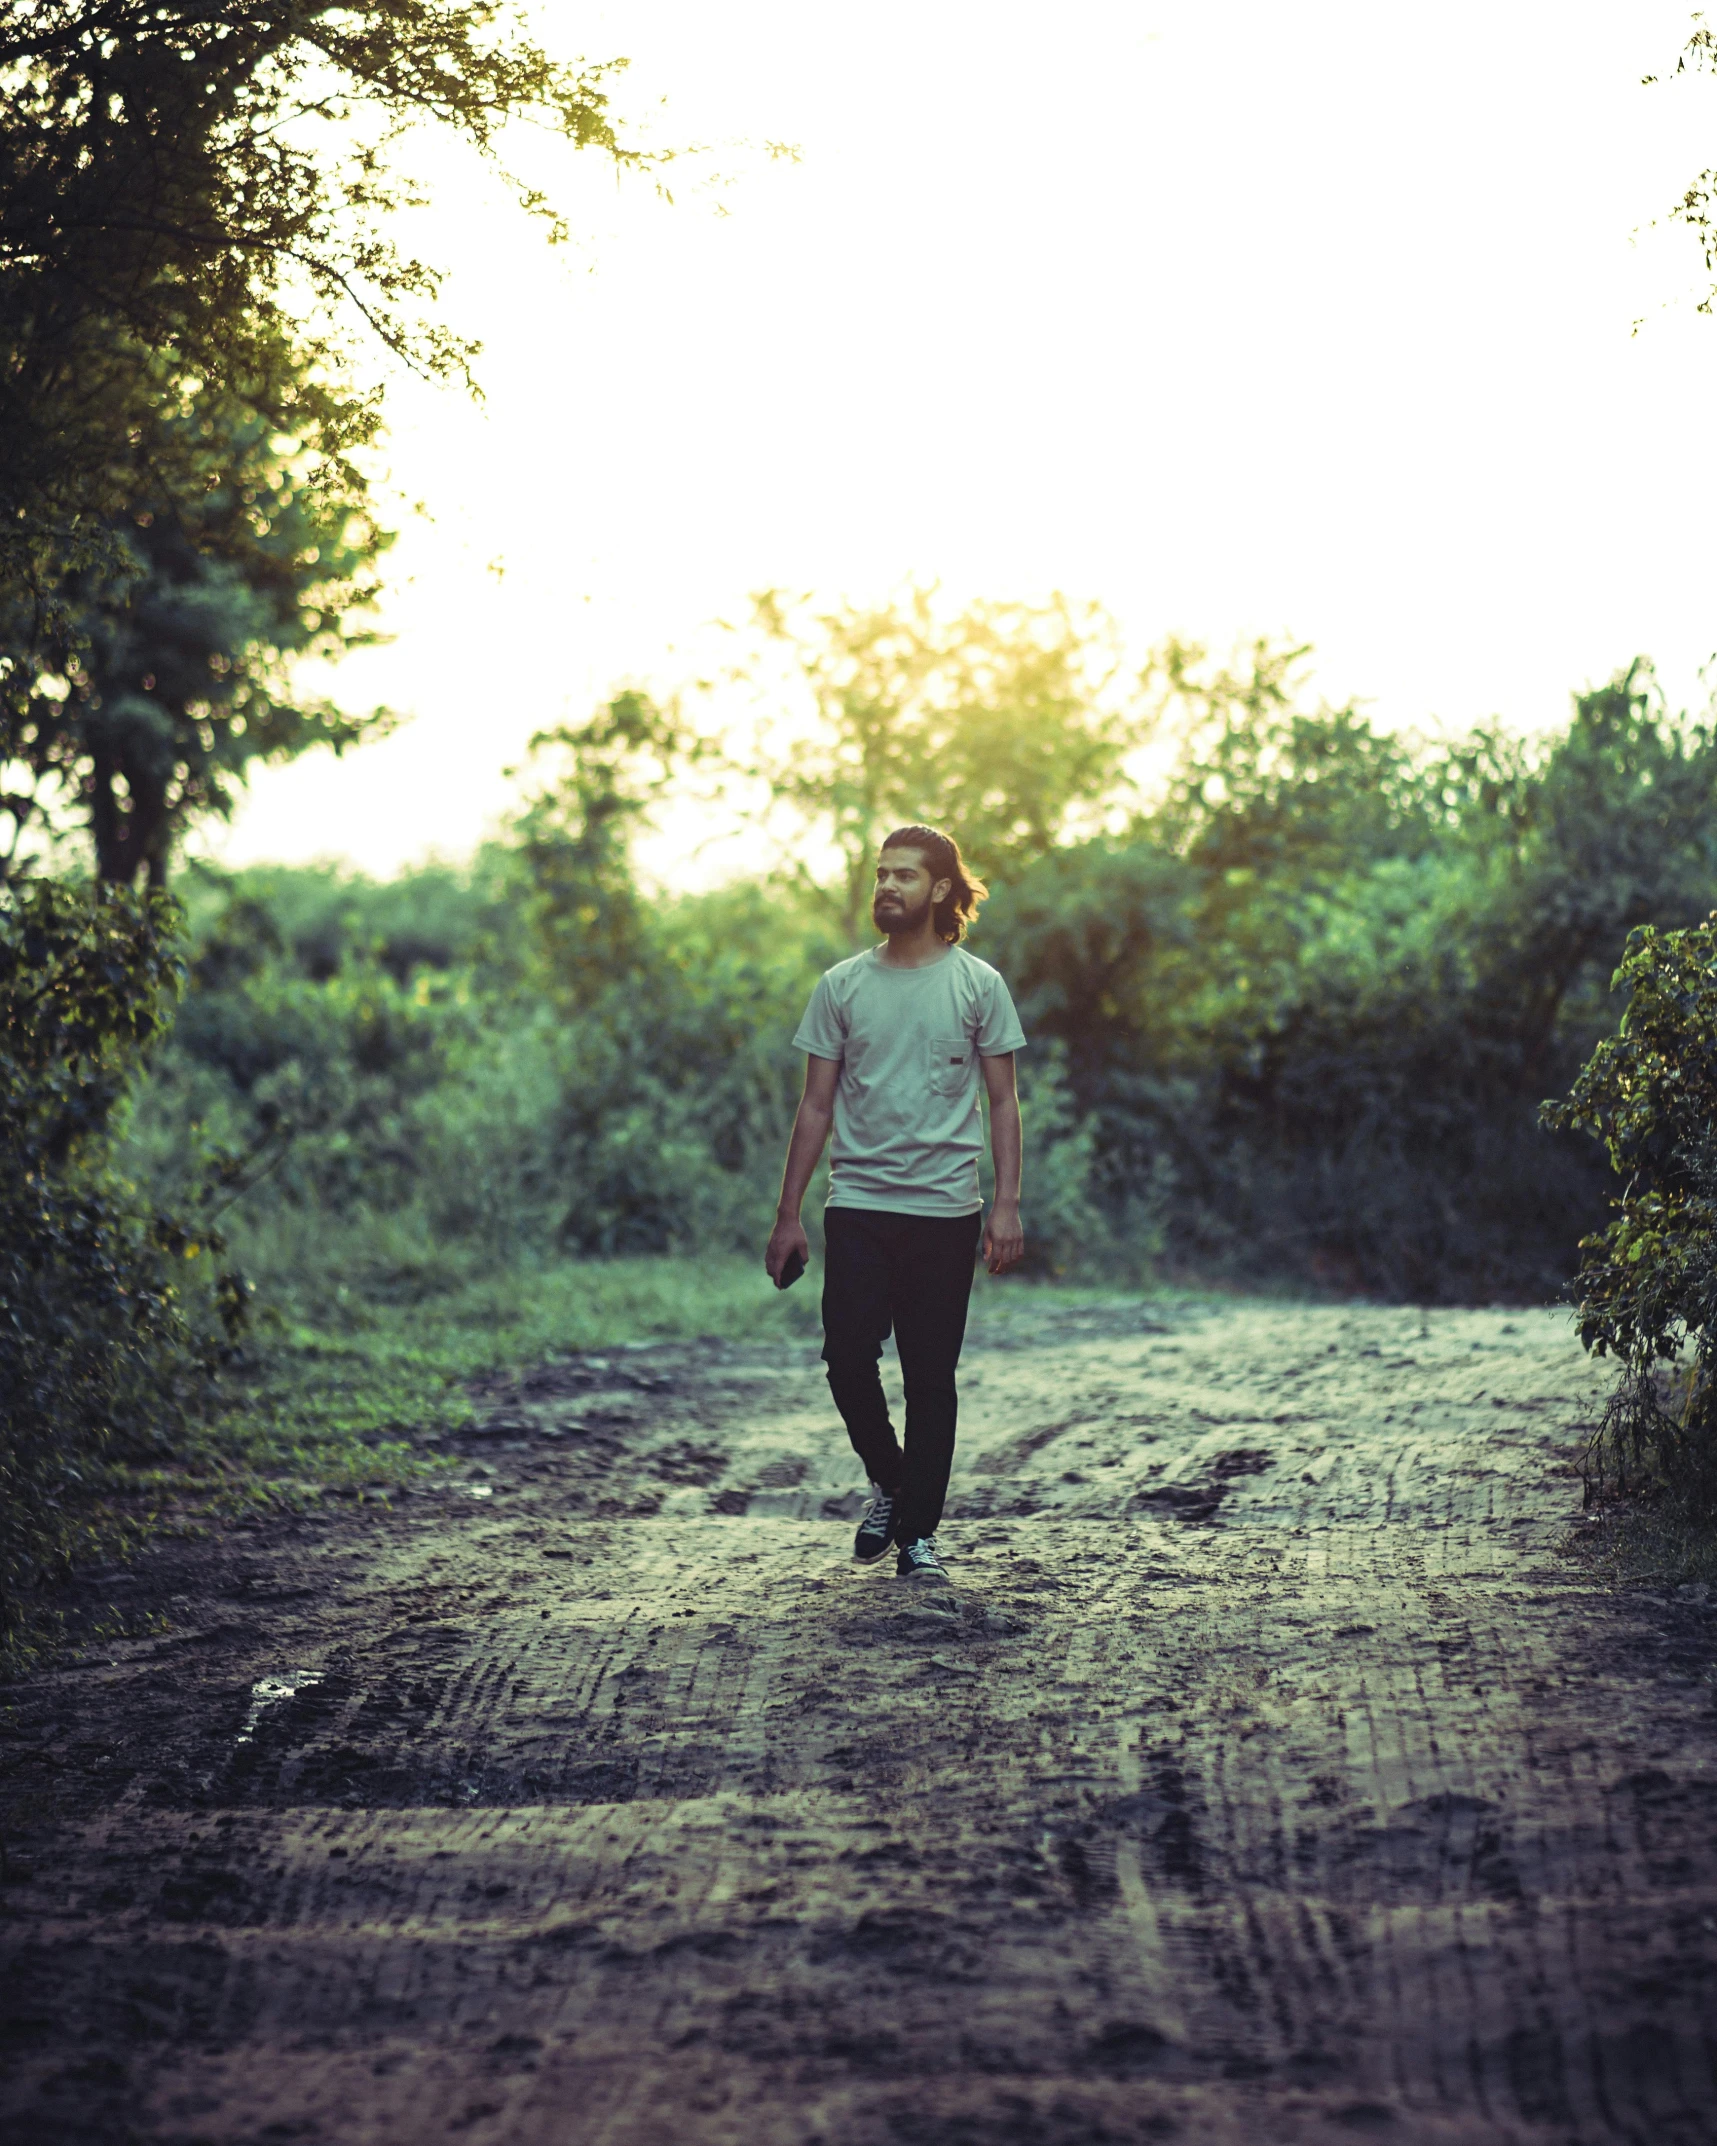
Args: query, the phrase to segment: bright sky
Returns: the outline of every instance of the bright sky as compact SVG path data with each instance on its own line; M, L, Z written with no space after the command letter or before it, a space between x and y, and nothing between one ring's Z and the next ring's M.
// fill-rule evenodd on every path
M1067 593L1107 602L1140 652L1171 630L1219 645L1265 630L1315 642L1317 686L1396 725L1558 722L1570 690L1650 652L1677 702L1704 702L1698 672L1717 647L1717 320L1697 316L1702 266L1686 233L1645 229L1717 153L1717 80L1666 81L1691 24L1688 7L1638 0L1447 0L1434 11L1367 0L882 0L808 7L803 0L637 0L586 7L550 0L538 12L556 50L632 58L625 96L664 142L792 140L801 163L723 151L729 186L668 205L583 158L536 159L583 236L559 252L458 159L420 155L439 190L413 241L449 266L448 317L484 340L485 408L408 383L392 401L391 480L434 518L403 523L384 623L395 639L336 674L348 705L393 704L412 720L386 743L260 773L235 825L206 844L228 862L337 856L384 873L430 852L467 853L507 805L504 775L536 728L584 714L619 682L673 683L693 666L707 626L767 584L868 601L917 575L958 599Z

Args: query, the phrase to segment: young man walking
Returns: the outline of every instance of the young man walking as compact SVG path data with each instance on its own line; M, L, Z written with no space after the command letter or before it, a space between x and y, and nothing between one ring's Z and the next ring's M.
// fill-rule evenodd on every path
M831 1188L825 1217L824 1356L832 1396L871 1481L871 1497L855 1539L854 1558L875 1565L895 1547L897 1577L946 1585L936 1542L956 1442L956 1379L982 1218L978 1165L982 1142L979 1078L989 1097L996 1194L983 1246L988 1271L1001 1274L1024 1255L1020 1213L1021 1129L1013 1055L1026 1041L1001 975L958 943L987 890L967 872L952 837L916 824L889 835L879 857L872 914L883 942L833 967L819 980L793 1043L807 1054L804 1090L792 1132L776 1222L765 1255L771 1280L809 1253L799 1210L832 1125ZM891 1327L897 1342L906 1400L904 1447L891 1422L877 1366Z

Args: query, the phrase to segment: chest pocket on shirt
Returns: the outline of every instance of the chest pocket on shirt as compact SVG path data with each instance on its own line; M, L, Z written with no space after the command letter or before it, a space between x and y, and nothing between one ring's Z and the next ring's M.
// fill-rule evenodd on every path
M935 1095L952 1098L962 1093L968 1080L974 1056L974 1045L970 1037L955 1034L932 1038L929 1046L931 1091Z

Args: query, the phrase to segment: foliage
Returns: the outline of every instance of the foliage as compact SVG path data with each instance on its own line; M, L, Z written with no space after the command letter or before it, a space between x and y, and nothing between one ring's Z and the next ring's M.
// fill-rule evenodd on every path
M287 454L254 414L204 395L187 419L162 421L182 465L200 473L200 490L189 504L153 493L137 500L117 524L118 555L75 571L66 581L64 647L16 670L13 762L30 785L6 801L17 827L70 798L93 829L97 875L107 881L164 883L171 845L192 817L230 814L235 788L253 762L285 760L318 743L339 751L387 726L386 713L352 719L326 701L303 704L290 695L285 666L293 656L333 657L372 638L354 620L374 599L373 565L389 541L355 503L309 483L301 459Z
M171 917L160 900L36 880L12 887L0 903L0 1097L8 1136L0 1147L0 1651L28 1644L30 1600L42 1577L100 1541L106 1522L96 1492L111 1451L144 1452L188 1403L208 1363L189 1266L207 1270L209 1246L158 1214L139 1209L105 1164L110 1120L145 1051L158 1042L180 981ZM242 1286L229 1274L215 1286L229 1328L242 1323Z
M1634 923L1684 924L1717 893L1709 729L1667 715L1639 667L1580 699L1564 735L1527 748L1489 730L1436 747L1381 735L1353 711L1304 706L1287 652L1260 648L1221 668L1191 650L1163 655L1182 747L1157 804L1112 833L1054 845L1001 877L972 943L1010 979L1034 1043L1024 1057L1034 1254L1041 1272L1142 1272L1152 1263L1261 1278L1287 1275L1425 1299L1554 1295L1603 1200L1601 1163L1573 1134L1540 1132L1535 1107L1610 1027L1609 967ZM496 1260L746 1247L769 1214L801 1070L788 1042L815 973L848 950L834 906L794 873L697 896L652 895L634 879L629 843L697 747L677 710L631 693L541 743L534 785L511 833L466 877L441 869L387 888L322 872L198 875L188 886L195 939L187 1004L138 1106L128 1138L140 1173L178 1198L174 1159L204 1140L240 1152L292 1131L290 1149L234 1221L240 1240L261 1216L389 1217L400 1266L381 1290L428 1288L443 1246L480 1245Z
M1663 1476L1698 1516L1717 1511L1717 1099L1717 923L1717 916L1697 926L1665 932L1644 926L1632 933L1615 981L1629 996L1619 1032L1600 1042L1564 1100L1544 1106L1547 1123L1593 1134L1625 1186L1608 1226L1583 1240L1578 1278L1580 1335L1588 1350L1616 1357L1622 1374L1592 1452L1600 1481L1611 1472L1625 1488L1630 1469ZM1692 1356L1679 1377L1663 1375L1686 1351Z
M1075 1101L1097 1121L1095 1180L1110 1207L1155 1181L1169 1258L1260 1274L1284 1271L1421 1298L1553 1293L1602 1195L1598 1172L1572 1139L1548 1140L1535 1126L1536 1099L1576 1069L1609 1022L1608 971L1631 926L1698 916L1717 887L1712 789L1717 763L1709 726L1669 718L1639 665L1577 701L1569 731L1532 749L1489 731L1435 748L1377 734L1350 710L1300 710L1267 651L1245 673L1176 662L1185 744L1162 804L1117 837L1051 852L996 894L973 940L1015 982L1030 1033L1062 1041Z
M396 211L419 197L393 160L400 136L415 126L439 124L496 165L507 126L522 119L621 160L639 161L617 138L606 107L607 69L553 59L496 0L383 0L359 10L318 0L262 9L246 0L203 0L189 11L139 0L46 0L8 10L0 27L0 488L0 579L46 591L89 558L100 526L146 497L194 508L201 479L191 438L159 430L157 417L183 418L206 392L251 412L265 431L295 439L311 459L311 488L362 489L350 456L375 434L379 404L352 372L352 330L372 336L396 358L434 376L464 376L473 352L436 318L437 271L398 249ZM563 229L539 193L513 182L525 207Z
M526 904L530 929L558 994L574 1004L587 1004L639 965L647 912L633 879L631 843L671 784L706 754L704 743L689 730L675 710L632 690L619 695L582 726L562 725L533 737L530 748L534 784L513 824L511 849L529 896Z
M244 1298L236 1278L186 1283L212 1241L133 1204L107 1164L110 1128L126 1115L128 1145L203 1213L305 1144L314 1183L337 1198L349 1123L374 1118L364 1165L385 1154L389 1121L440 1074L458 1018L406 1005L399 977L371 963L323 990L283 973L265 983L236 929L196 984L207 1011L222 967L252 1024L249 1055L213 1067L184 1052L163 1081L202 1086L151 1153L147 1094L121 1112L176 972L165 910L31 880L17 837L68 801L89 817L101 882L162 886L173 839L192 815L226 811L251 762L354 741L380 725L292 693L291 658L335 655L358 640L384 538L370 519L364 450L379 433L378 357L467 382L474 351L437 318L437 272L394 243L416 189L397 167L402 136L437 124L497 166L506 129L520 120L634 165L607 115L607 69L554 60L498 0L387 0L363 9L314 0L269 9L223 0L172 10L149 0L42 0L0 13L0 755L14 840L0 864L0 983L9 1132L0 1220L5 1262L0 1618L16 1626L23 1591L77 1540L101 1454L190 1438L192 1388L214 1363L216 1312L235 1328ZM210 1148L209 1099L242 1134L235 1149ZM509 180L525 208L566 234L539 192Z
M293 946L274 913L291 875L237 882L224 910L202 915L189 995L171 1047L140 1099L129 1137L138 1167L156 1183L169 1178L190 1123L225 1145L255 1144L273 1124L292 1127L292 1146L257 1200L347 1217L363 1211L416 1216L423 1245L470 1240L498 1257L563 1248L608 1255L745 1242L747 1208L766 1201L795 1099L797 1068L785 1044L801 1009L803 975L834 955L749 890L639 908L638 936L606 979L559 963L570 933L529 871L509 879L501 924L478 921L500 893L468 887L467 926L446 967L389 965L405 948L355 929L327 968L328 939L306 933ZM346 882L350 904L392 893Z
M440 320L438 270L399 248L400 211L424 198L398 165L403 137L431 126L463 140L560 239L566 228L539 190L507 177L499 159L508 128L524 122L628 165L652 161L619 140L607 108L611 68L554 59L500 0L387 0L361 9L315 0L262 9L244 0L202 0L188 11L141 0L45 0L0 11L0 763L27 781L0 800L16 834L63 790L90 816L101 877L161 883L172 835L190 814L225 811L249 761L355 741L380 723L293 701L282 659L350 647L383 540L370 518L366 450L378 436L387 367L468 382L475 349Z

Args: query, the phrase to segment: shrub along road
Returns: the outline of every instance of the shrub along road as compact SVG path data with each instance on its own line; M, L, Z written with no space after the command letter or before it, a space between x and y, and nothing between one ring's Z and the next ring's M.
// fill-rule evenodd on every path
M1130 2141L1698 2141L1717 2137L1711 2025L1717 1990L1717 1621L1700 1602L1606 1593L1565 1545L1581 1496L1568 1459L1602 1386L1556 1315L1171 1301L1096 1304L999 1291L973 1335L949 1547L958 1606L945 1612L844 1563L854 1478L809 1346L669 1345L570 1360L489 1395L444 1488L155 1551L129 1592L171 1616L165 1636L108 1645L10 1692L5 1712L4 2111L18 2140L617 2146Z

